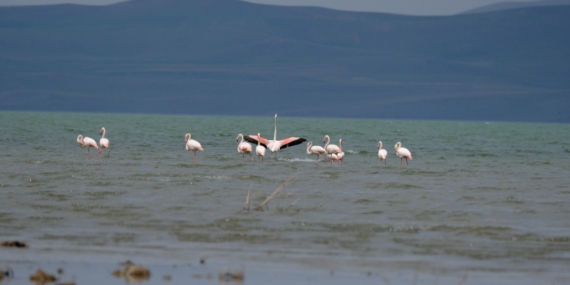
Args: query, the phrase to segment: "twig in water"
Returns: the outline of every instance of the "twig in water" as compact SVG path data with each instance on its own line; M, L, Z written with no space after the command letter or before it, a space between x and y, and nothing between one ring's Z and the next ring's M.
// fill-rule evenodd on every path
M249 188L245 203L243 207L243 209L249 211L250 209L250 193L252 186L251 184Z
M284 187L289 184L295 180L295 177L291 177L281 184L271 195L266 198L264 202L254 208L254 210L258 211L262 211L264 207L271 199L275 198Z
M461 285L465 283L467 280L467 274L465 274L461 280L457 283L457 285Z
M301 198L298 198L292 202L286 209L288 209L298 202L300 199Z

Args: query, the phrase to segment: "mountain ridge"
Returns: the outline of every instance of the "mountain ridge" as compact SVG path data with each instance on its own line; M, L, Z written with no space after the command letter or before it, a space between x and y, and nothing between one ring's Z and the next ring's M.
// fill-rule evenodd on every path
M140 0L99 7L79 7L68 5L45 7L0 9L0 110L39 110L218 114L237 115L282 113L300 116L327 116L385 118L537 121L570 122L568 95L570 69L570 38L564 30L570 25L570 9L543 7L492 13L437 17L420 17L375 13L345 12L320 8L278 7L226 0L188 2L173 0L167 1ZM192 105L192 110L181 105Z
M507 10L525 8L535 7L554 6L563 6L570 5L570 0L541 0L543 1L521 2L512 1L506 2L502 2L483 6L478 8L470 9L458 14L465 14L486 13Z

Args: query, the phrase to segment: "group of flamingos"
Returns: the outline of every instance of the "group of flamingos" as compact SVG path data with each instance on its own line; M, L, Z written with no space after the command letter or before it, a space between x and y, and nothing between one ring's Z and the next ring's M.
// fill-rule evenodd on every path
M77 140L77 142L81 148L87 148L88 152L88 158L90 158L89 148L93 147L98 150L97 156L102 153L102 160L104 160L104 154L103 149L106 148L109 150L108 153L108 157L110 154L111 148L110 150L109 140L105 137L106 131L104 127L102 127L100 131L100 133L102 136L98 144L102 147L100 148L98 147L96 141L93 139L89 137L83 137L82 135L78 135Z
M242 154L242 162L245 158L245 154L249 154L253 163L254 161L252 154L252 147L248 142L256 144L256 148L257 160L262 162L267 148L276 156L276 152L282 149L300 144L307 140L299 137L289 137L281 140L277 140L277 129L276 124L277 114L275 114L274 136L272 140L261 137L260 132L256 135L251 135L245 136L241 133L236 137L236 141L239 141L237 151ZM313 145L312 141L307 142L307 154L317 156L317 164L321 157L323 162L329 160L332 165L337 160L341 166L344 157L344 153L342 149L342 139L339 139L339 145L330 144L330 137L326 134L323 139L324 147ZM83 148L87 147L88 151L88 157L90 157L89 148L93 147L99 150L96 156L103 152L103 161L104 157L103 148L108 148L110 153L109 141L105 136L105 127L100 130L101 137L100 142L101 150L93 139L79 135L76 142ZM193 152L193 160L196 164L196 151L203 151L203 148L199 142L191 138L191 133L185 134L186 150ZM402 160L405 159L408 165L408 159L412 160L411 152L402 146L398 141L394 147L397 155L400 159L400 166L402 166ZM382 141L378 141L378 156L380 159L380 163L386 165L387 151L382 148ZM326 155L327 159L322 156Z

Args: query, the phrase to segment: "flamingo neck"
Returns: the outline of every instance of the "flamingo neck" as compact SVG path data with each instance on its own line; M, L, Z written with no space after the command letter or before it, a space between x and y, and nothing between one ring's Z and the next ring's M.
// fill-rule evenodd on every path
M276 126L276 121L277 115L275 115L274 122L274 139L272 140L276 141L276 135L277 131Z
M106 131L103 127L102 132L102 138L104 138L106 133Z
M307 149L306 150L307 154L311 154L310 149L312 145L311 141L310 143L309 141L307 144Z
M326 150L330 142L330 138L327 134L325 137L326 143L324 149L325 147L325 151Z

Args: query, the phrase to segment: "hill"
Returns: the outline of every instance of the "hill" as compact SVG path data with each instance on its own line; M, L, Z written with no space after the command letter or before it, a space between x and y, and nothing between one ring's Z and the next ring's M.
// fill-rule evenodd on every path
M543 1L520 2L504 2L487 5L477 8L466 11L461 14L485 13L504 10L513 9L525 8L532 7L551 6L555 6L570 5L570 0L541 0Z
M62 5L0 8L0 110L37 110L235 115L271 115L275 113L291 116L349 117L570 122L570 32L570 6L541 7L445 17L418 17L373 13L344 12L319 8L281 7L254 4L232 0L137 0L105 6Z

